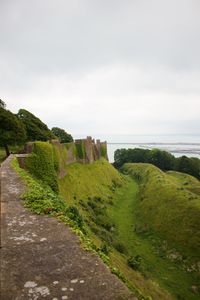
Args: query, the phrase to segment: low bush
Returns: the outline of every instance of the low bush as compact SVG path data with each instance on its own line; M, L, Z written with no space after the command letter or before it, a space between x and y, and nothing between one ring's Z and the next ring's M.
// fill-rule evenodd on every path
M140 268L141 263L142 259L140 255L135 255L137 256L133 256L129 258L127 262L128 262L128 264L132 269L137 270Z

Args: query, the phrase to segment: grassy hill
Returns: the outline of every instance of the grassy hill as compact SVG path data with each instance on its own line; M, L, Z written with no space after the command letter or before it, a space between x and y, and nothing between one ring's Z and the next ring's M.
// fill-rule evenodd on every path
M113 192L117 186L122 185L123 181L122 175L115 169L106 160L102 159L103 160L96 161L92 164L83 164L75 163L65 166L65 170L66 176L59 178L59 186L60 194L70 203L78 203L78 201L90 198L99 197L103 199L108 199L112 197Z
M139 232L147 232L152 230L160 234L162 238L166 239L170 246L174 246L194 260L200 260L200 197L197 193L200 186L200 182L191 176L174 172L164 173L164 172L152 165L139 163L141 164L125 164L123 170L134 178L139 182L140 190L140 194L136 211L138 222L135 229Z
M168 171L167 174L169 175L178 183L184 188L185 188L190 191L197 194L198 195L200 195L200 184L199 180L192 176L187 174L173 171Z

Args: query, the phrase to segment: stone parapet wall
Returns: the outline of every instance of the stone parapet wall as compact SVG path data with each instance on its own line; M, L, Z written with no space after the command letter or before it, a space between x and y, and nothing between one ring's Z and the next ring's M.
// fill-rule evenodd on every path
M107 151L107 142L100 142L100 140L96 140L96 141L89 136L85 139L81 139L75 140L74 144L76 149L76 155L75 153L76 159L77 161L82 163L89 164L93 163L93 162L102 158L104 158L107 160L108 160ZM104 151L101 150L104 149Z
M60 154L59 154L64 160L63 162L66 164L70 164L76 162L82 163L85 164L90 164L97 160L103 158L107 160L108 160L107 151L107 142L101 142L100 140L96 140L96 141L89 136L85 139L78 139L73 142L64 144L62 144L57 140L51 140L50 142L57 150ZM24 149L24 153L28 154L32 153L34 146L34 142L30 142L26 144Z

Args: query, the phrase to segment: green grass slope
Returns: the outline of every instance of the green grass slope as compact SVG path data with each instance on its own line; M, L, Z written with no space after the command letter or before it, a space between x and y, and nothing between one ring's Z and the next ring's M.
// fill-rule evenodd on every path
M83 164L75 163L65 166L66 177L59 178L59 186L60 194L70 203L75 202L82 199L82 200L94 197L99 197L107 199L112 196L112 194L116 187L121 185L123 182L123 178L121 174L110 164L105 160L104 159L96 161L92 164Z
M170 173L166 174L159 169L152 165L140 163L138 164L124 164L123 171L129 174L134 178L138 180L140 189L140 195L137 207L137 215L138 223L136 226L135 230L139 232L147 232L152 230L160 234L162 238L166 239L171 246L175 246L180 252L185 254L196 261L200 259L200 196L191 191L194 186L196 190L200 185L200 183L188 175L182 175L175 173ZM184 182L186 182L187 177L187 183L185 186Z
M127 261L128 255L131 255L131 250L137 242L134 235L130 236L133 231L133 225L134 221L133 214L133 203L137 196L138 188L138 184L132 180L129 176L125 176L120 173L110 164L105 160L101 160L89 165L76 163L65 166L65 170L66 176L59 178L59 188L60 194L67 202L70 205L76 206L81 214L87 227L87 231L89 236L97 246L101 248L110 259L113 266L119 269L124 275L127 281L135 288L148 298L148 295L157 300L161 299L166 300L173 299L166 290L157 285L151 278L147 278L137 270L134 270L129 267ZM128 244L133 243L130 250ZM125 253L122 253L124 249Z
M76 163L65 166L65 170L66 176L59 178L59 189L62 196L69 204L77 207L85 222L89 236L97 246L101 248L109 257L113 266L117 267L124 275L128 281L145 295L150 295L153 299L162 300L181 298L198 299L198 296L192 294L190 287L198 281L196 275L192 275L179 267L177 262L167 258L160 249L162 242L157 235L146 236L135 230L138 226L139 219L137 213L140 185L129 176L122 175L110 164L106 160L102 160L90 165L84 165ZM141 259L141 263L139 267L135 269L129 266L128 261L130 257L136 258L138 254Z
M188 174L184 173L182 173L174 171L168 171L167 174L171 176L176 182L180 184L183 188L188 190L192 192L198 194L196 195L200 195L200 181L196 178Z

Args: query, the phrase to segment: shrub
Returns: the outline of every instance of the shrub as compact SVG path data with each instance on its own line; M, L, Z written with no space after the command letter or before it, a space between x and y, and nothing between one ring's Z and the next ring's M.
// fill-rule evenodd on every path
M141 264L142 258L138 255L134 256L133 256L129 258L127 262L128 262L128 264L132 269L137 270L139 269Z
M82 216L80 214L78 209L76 208L78 207L73 206L69 206L66 211L67 216L76 223L77 226L82 230L84 230L84 222Z
M110 248L107 244L103 243L100 248L100 251L107 255L108 255L111 249Z
M126 247L123 245L125 244L123 244L119 242L120 243L115 243L114 246L115 249L119 252L123 254L126 254L127 252Z

